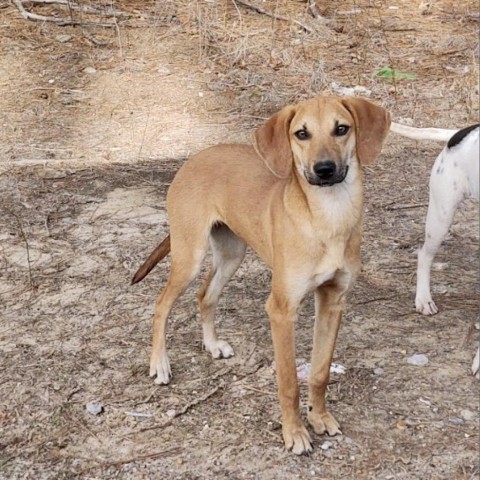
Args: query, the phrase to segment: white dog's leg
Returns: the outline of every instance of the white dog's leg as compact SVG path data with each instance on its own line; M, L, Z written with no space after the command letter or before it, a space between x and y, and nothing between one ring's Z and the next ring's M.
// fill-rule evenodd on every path
M450 161L444 149L435 162L430 179L430 196L425 231L425 241L418 254L416 300L415 301L417 311L425 315L432 315L439 312L432 298L430 288L430 273L433 259L448 231L458 206L463 198L463 192L459 187L455 188L455 175L449 175L449 166L444 164Z

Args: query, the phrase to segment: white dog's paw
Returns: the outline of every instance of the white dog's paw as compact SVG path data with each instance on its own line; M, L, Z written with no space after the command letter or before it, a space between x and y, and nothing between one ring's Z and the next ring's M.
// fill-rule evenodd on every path
M229 358L234 355L234 351L232 347L225 341L221 340L215 340L217 341L212 341L204 343L204 349L211 353L212 357L215 359L225 358Z
M478 379L480 379L480 345L479 347L474 358L472 365L472 374Z
M416 306L416 311L424 315L433 315L437 313L438 313L438 309L434 302L431 298L432 297L423 299L418 297L417 297L415 302Z
M165 385L169 383L172 377L171 370L168 357L166 353L162 355L156 355L152 353L150 361L150 376L152 377L156 376L155 381L156 384L163 384Z

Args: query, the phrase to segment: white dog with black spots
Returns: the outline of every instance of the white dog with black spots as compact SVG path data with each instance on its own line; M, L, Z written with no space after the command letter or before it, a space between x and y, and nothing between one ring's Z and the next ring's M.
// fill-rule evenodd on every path
M433 259L452 223L454 215L460 203L467 198L479 199L479 147L480 125L475 125L459 130L450 130L427 128L423 129L392 123L390 130L403 136L418 140L432 140L449 141L445 147L438 156L432 168L429 186L429 203L425 231L425 241L418 253L417 280L415 305L417 311L425 315L433 315L439 311L432 298L430 286L430 273ZM472 365L472 373L480 379L480 345Z

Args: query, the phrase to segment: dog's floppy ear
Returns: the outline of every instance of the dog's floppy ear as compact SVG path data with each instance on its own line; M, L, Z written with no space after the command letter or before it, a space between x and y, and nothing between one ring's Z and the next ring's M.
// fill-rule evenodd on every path
M271 172L276 176L280 178L287 178L291 172L293 161L293 157L290 144L289 135L290 124L295 114L296 110L294 106L286 106L279 112L275 114L263 125L253 132L252 137L253 146L256 152L262 159Z
M384 141L389 131L391 121L390 116L387 110L368 101L360 98L349 97L341 100L343 104L354 118L356 138L356 149L357 157L361 164L367 165L373 162L380 153Z

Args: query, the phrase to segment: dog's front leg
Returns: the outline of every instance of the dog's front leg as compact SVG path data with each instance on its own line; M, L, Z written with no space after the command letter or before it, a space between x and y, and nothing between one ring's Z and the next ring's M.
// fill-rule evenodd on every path
M295 360L295 335L294 331L298 305L292 305L281 293L280 295L273 290L267 302L266 308L270 319L276 366L279 399L282 416L282 431L285 444L288 449L292 449L296 455L306 454L312 451L310 436L301 419L299 409L299 392Z
M329 380L331 362L344 305L344 296L347 289L348 279L341 278L333 280L317 288L315 292L315 307L316 313L312 354L312 366L309 379L309 393L308 420L317 434L322 434L326 432L330 435L341 433L338 423L331 413L327 411L325 399L326 390Z

